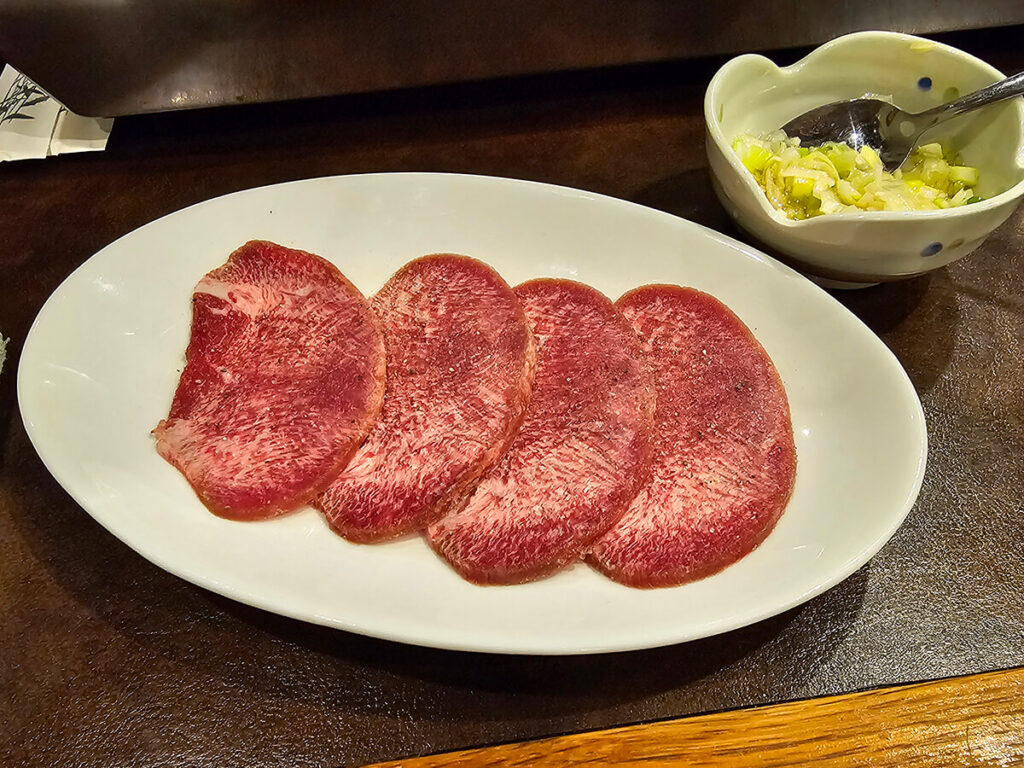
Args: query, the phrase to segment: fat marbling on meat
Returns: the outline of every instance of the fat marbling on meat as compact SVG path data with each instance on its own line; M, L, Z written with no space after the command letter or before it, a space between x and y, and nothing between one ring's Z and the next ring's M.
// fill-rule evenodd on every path
M616 522L645 478L654 413L654 388L636 334L607 297L589 286L566 280L540 278L515 288L539 342L535 388L522 429L498 465L483 477L468 501L428 528L430 545L464 577L477 583L518 583L549 574L579 559L589 544Z
M460 499L480 476L499 459L521 423L531 391L536 350L525 314L510 286L490 267L465 255L437 254L415 259L399 270L371 300L384 330L388 364L385 404L373 430L350 464L315 502L334 531L354 542L377 542L422 529Z
M636 587L675 586L713 574L749 553L771 532L788 502L795 478L796 458L788 401L781 380L771 360L747 327L723 304L706 293L678 286L658 285L634 289L616 303L638 333L654 372L657 397L652 473L650 480L639 492L620 521L594 545L589 558L597 568L615 580Z
M201 500L215 515L249 521L277 516L305 504L339 473L368 433L383 401L385 365L384 348L380 325L360 292L332 264L317 256L264 241L251 241L232 253L225 264L207 274L194 289L191 334L186 359L168 416L153 430L159 453L182 472Z

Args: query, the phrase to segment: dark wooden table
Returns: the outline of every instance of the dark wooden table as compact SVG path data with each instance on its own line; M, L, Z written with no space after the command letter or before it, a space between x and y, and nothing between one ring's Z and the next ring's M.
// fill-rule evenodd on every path
M901 359L923 400L930 436L929 470L917 506L895 537L869 564L833 590L779 617L720 637L651 651L575 658L500 657L429 650L383 642L307 625L230 602L164 573L106 534L51 478L28 443L17 409L14 376L20 348L37 309L64 277L106 243L155 218L197 201L252 186L313 176L371 171L430 170L502 175L576 186L658 207L737 236L709 189L703 146L702 95L717 62L704 61L289 104L119 119L106 153L0 165L0 333L12 338L0 394L0 766L325 766L373 761L1024 665L1024 396L1021 389L1024 352L1024 216L1019 212L968 259L926 277L839 296ZM953 41L1011 72L1024 68L1021 28L957 35Z

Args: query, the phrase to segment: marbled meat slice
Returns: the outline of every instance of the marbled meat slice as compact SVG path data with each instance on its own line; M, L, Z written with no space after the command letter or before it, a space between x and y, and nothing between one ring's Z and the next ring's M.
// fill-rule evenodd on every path
M423 528L455 501L499 458L518 429L531 392L536 351L528 321L510 286L490 267L472 258L449 254L437 254L414 260L398 271L370 302L383 325L388 358L386 397L378 422L352 462L315 502L335 532L355 542L381 541Z
M676 286L646 286L627 293L616 304L639 334L655 374L657 403L652 475L620 521L591 549L591 563L614 580L635 587L673 586L708 576L735 562L759 545L776 524L790 497L797 466L789 408L783 385L769 357L746 326L721 302L702 292Z
M385 368L383 337L377 320L361 293L330 263L312 254L254 240L235 251L224 265L207 274L194 289L191 337L184 367L168 417L154 429L159 453L182 472L205 505L218 516L240 520L266 519L305 505L339 473L369 432L383 401Z
M427 530L431 546L467 579L477 583L517 583L547 575L580 558L587 546L616 522L646 477L654 411L654 387L636 334L608 299L593 288L567 280L543 279L526 282L516 289L539 343L536 383L523 427L507 453L492 471L483 477L464 507L455 509Z

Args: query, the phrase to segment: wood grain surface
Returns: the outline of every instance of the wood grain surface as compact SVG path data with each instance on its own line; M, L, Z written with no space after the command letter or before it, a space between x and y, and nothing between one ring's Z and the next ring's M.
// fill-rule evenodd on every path
M952 679L646 724L378 764L370 768L467 768L474 766L501 768L597 766L686 766L690 768L766 768L812 764L816 766L876 766L880 768L911 768L915 766L1018 766L1024 763L1024 668Z

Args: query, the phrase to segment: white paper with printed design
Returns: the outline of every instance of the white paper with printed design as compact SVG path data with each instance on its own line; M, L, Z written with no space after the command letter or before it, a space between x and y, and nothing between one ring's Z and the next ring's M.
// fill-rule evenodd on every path
M84 117L72 113L27 77L8 65L0 75L0 161L41 158L65 153L103 150L114 120Z

